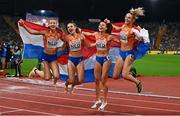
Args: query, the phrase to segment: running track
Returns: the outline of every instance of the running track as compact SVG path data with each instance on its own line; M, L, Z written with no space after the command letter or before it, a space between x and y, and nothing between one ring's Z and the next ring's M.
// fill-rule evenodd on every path
M163 78L157 77L139 77L142 81L144 88L142 94L137 94L136 91L135 85L127 81L123 80L116 80L109 79L109 84L108 82L110 93L109 91L108 104L104 111L97 111L97 109L90 109L93 100L95 95L94 88L94 83L89 83L79 86L75 89L74 94L65 94L63 87L63 82L59 81L56 87L51 85L52 82L47 83L47 82L40 80L31 79L26 79L0 78L0 115L180 115L180 92L178 91L180 87L180 77L167 77ZM39 84L33 84L37 81ZM32 85L29 82L33 83Z

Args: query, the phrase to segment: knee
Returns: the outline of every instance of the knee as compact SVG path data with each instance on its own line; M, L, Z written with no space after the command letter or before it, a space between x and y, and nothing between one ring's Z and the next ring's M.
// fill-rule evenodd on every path
M107 86L107 81L106 80L102 80L102 84L103 86Z
M107 81L103 81L102 79L102 83L103 89L107 89L106 90L108 89Z
M95 79L95 84L97 85L101 84L100 83L99 79Z
M123 78L127 78L129 76L129 72L122 72L122 76Z

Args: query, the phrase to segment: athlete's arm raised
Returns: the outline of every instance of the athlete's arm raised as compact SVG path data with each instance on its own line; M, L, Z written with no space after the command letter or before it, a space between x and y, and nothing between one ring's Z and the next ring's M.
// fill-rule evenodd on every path
M24 24L24 20L20 19L18 23L18 24L26 29L29 33L39 35L43 35L47 32L45 31L37 31L32 29L28 27Z

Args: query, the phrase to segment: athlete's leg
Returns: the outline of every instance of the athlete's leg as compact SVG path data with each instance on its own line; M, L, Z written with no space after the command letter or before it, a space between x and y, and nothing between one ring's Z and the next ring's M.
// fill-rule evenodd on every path
M79 84L83 83L84 79L84 62L83 61L81 62L77 65L77 69L78 79L78 84Z
M121 69L122 71L124 61L123 60L119 55L118 58L116 60L115 67L114 65L113 78L115 79L119 79L120 77Z
M51 78L50 67L48 62L47 61L43 61L44 67L44 79L46 80L50 80Z
M104 94L104 100L106 103L107 100L108 88L107 84L108 76L109 69L110 71L111 62L112 61L108 60L103 64L102 73L102 82Z
M75 85L79 85L79 84L83 83L84 77L84 63L82 60L77 66L77 68L76 66L77 72L78 80L74 80L74 82L70 90L70 92L71 94Z
M102 82L103 90L104 94L103 92L104 96L103 94L104 98L104 99L101 105L98 110L104 110L105 106L107 105L107 101L108 89L107 80L108 82L108 73L110 69L111 63L111 62L112 61L108 60L103 64L102 73Z
M92 108L96 108L97 106L97 104L101 103L100 98L100 79L102 71L102 67L100 63L96 61L94 68L95 85L96 93L95 103L90 107Z
M65 91L67 94L68 90L68 85L70 85L71 83L71 86L74 82L75 73L76 69L74 64L69 60L68 61L68 75L69 77L65 84Z
M44 72L37 69L36 72L36 74L40 76L40 78L44 79Z
M123 68L122 73L123 78L130 81L135 83L137 86L138 92L140 93L142 89L142 86L140 81L138 80L136 79L138 78L134 78L130 73L130 70L133 64L134 60L133 56L132 55L128 55L125 60Z
M50 65L51 68L53 73L54 83L55 84L56 84L59 78L59 68L57 62L58 61L53 61L55 62L51 62Z

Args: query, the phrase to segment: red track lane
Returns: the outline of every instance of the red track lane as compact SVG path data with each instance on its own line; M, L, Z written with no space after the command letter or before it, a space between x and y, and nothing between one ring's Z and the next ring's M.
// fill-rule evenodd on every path
M150 97L136 96L129 95L115 94L109 93L108 104L104 112L100 112L96 110L90 109L90 107L94 98L95 93L93 91L75 90L75 94L71 95L63 93L64 89L58 87L58 88L46 86L20 83L21 82L16 82L4 80L0 80L0 114L7 114L16 115L20 114L25 115L34 115L32 114L41 115L51 115L55 114L62 115L72 115L70 114L85 115L87 114L92 115L96 114L100 115L123 114L142 114L140 115L147 114L160 114L158 115L171 114L180 114L180 100L175 99L159 98ZM132 86L134 90L133 84L128 84L130 83L121 80L122 85L126 87L128 86ZM84 84L83 87L91 87L95 84ZM112 83L113 85L118 82L117 81ZM145 83L146 90L148 87ZM110 85L112 80L110 80L109 83ZM143 83L145 82L143 79ZM126 85L122 84L126 83Z

